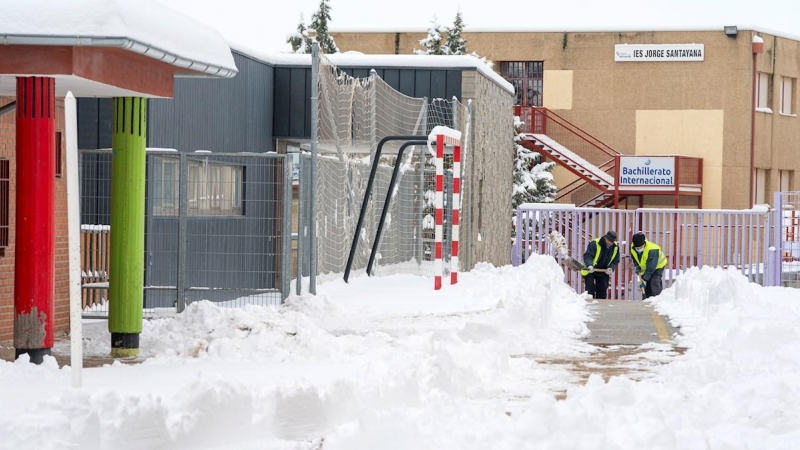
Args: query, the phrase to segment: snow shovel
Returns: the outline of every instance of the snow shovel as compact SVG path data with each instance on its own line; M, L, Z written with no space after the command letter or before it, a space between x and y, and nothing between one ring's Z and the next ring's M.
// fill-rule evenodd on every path
M576 271L585 270L586 268L583 263L569 256L569 250L566 245L566 240L560 232L554 230L550 233L549 238L551 244L562 258L564 264L571 269Z
M640 286L643 282L643 280L640 273L639 275L637 272L637 276ZM642 295L643 300L644 299L645 293L645 288L643 287L639 289Z

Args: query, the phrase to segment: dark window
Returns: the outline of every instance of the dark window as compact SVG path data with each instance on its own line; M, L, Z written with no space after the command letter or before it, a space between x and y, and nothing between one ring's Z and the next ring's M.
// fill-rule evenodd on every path
M0 256L4 256L5 252L5 248L9 245L9 225L10 219L9 215L10 203L10 165L8 159L0 159Z
M55 174L57 178L61 178L62 176L63 157L62 148L62 132L55 132L55 155L56 161Z
M527 62L501 62L501 75L514 86L516 94L516 105L531 106L542 106L543 74L543 61L531 61Z

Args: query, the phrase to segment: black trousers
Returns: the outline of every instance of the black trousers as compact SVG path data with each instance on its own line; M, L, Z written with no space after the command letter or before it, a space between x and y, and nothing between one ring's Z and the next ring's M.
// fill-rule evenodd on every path
M662 281L664 269L656 269L650 278L646 283L645 290L644 299L657 296L662 292L663 286L663 281Z
M609 275L602 273L590 273L584 276L586 291L595 299L607 299L608 286L609 282Z

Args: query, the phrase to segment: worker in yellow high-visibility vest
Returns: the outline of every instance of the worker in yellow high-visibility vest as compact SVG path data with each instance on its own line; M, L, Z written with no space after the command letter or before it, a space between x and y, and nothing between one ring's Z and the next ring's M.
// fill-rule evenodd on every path
M610 276L619 264L620 258L617 242L617 234L613 231L609 231L602 237L597 238L590 241L583 256L583 261L586 268L580 272L584 278L587 293L595 299L606 299L607 295Z
M663 286L662 280L664 269L667 264L667 258L658 245L646 240L645 235L640 232L633 235L630 251L636 273L640 275L642 280L639 286L640 289L644 289L643 299L657 296L661 293Z

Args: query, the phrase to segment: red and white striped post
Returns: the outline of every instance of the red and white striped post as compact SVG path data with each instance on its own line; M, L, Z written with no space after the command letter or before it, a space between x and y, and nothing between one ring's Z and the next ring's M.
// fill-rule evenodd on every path
M435 213L434 276L434 290L440 290L442 286L442 277L443 267L442 263L443 243L443 192L444 180L443 167L444 145L444 135L440 134L436 136L435 178L435 194L434 201Z
M456 284L458 280L458 262L459 240L460 208L461 203L460 199L461 189L461 184L460 180L461 174L461 149L460 145L454 145L453 173L453 180L452 215L452 229L450 271L451 285Z

